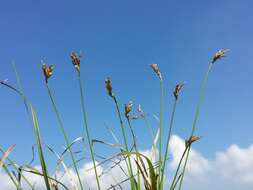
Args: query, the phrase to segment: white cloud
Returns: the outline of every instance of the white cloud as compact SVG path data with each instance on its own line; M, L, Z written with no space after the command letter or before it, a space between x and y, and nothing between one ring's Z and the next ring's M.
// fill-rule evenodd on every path
M201 190L205 189L206 190L212 189L219 190L227 189L234 190L251 190L253 185L253 144L247 148L242 148L237 145L231 145L224 151L217 152L214 159L210 160L206 158L199 152L193 149L191 150L189 162L187 169L187 173L184 186L188 189ZM179 136L173 135L170 144L170 148L172 156L172 161L170 165L172 169L175 169L183 152L184 148L184 142Z
M242 148L237 145L232 145L224 151L217 152L214 159L212 160L206 158L199 152L193 149L191 150L184 185L184 189L191 190L221 190L225 189L236 190L251 190L253 185L253 144L247 148ZM126 177L119 167L115 167L111 170L107 169L112 165L106 166L98 166L98 174L107 173L101 177L101 186L103 190L111 186L111 185L126 179ZM170 150L171 159L169 159L168 170L168 174L175 170L184 150L184 142L180 137L173 135L171 139L169 152ZM80 174L87 189L96 189L96 184L94 172L87 169L92 168L92 163L86 163L80 170ZM2 172L0 175L0 189L9 190L15 189L7 175ZM44 190L44 180L40 177L35 177L34 175L25 173L26 175L32 182L36 182L36 189L40 190ZM66 174L62 180L67 186L72 187ZM128 183L123 183L122 185L123 189L130 189ZM142 153L148 156L151 155L151 151L146 150ZM123 161L120 166L127 172L126 166ZM77 183L77 177L75 176L73 170L71 172ZM168 182L172 175L168 175L166 182ZM27 186L24 190L29 189ZM60 173L58 173L59 177Z

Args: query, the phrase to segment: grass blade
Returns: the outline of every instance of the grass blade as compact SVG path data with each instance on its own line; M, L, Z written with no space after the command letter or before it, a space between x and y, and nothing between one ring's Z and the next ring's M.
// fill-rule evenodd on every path
M39 129L38 121L36 112L33 106L31 104L30 106L32 115L34 131L37 143L39 156L42 169L42 172L44 179L47 190L51 190L50 185L49 179L48 176L47 167L45 161L43 152L41 139Z

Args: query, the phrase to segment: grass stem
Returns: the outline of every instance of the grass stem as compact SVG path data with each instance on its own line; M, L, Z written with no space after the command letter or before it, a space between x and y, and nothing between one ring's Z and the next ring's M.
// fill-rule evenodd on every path
M172 113L171 117L170 124L167 136L166 147L164 156L164 160L161 170L161 177L160 186L161 184L160 190L163 190L163 184L164 174L166 166L166 164L168 156L168 152L170 139L173 125L175 112L176 110L177 103L177 99L175 99L173 106Z
M82 83L80 76L79 74L78 77L79 85L81 100L81 106L83 114L83 116L85 127L84 126L86 134L89 145L90 152L92 159L93 164L96 178L97 186L99 190L101 189L100 186L97 170L94 154L93 147L91 143L91 139L90 138L88 125L86 112L84 104L84 99Z
M160 80L160 106L159 123L160 133L159 150L159 164L158 169L159 167L158 174L158 178L160 182L161 178L161 172L162 172L161 170L163 161L162 158L162 137L163 133L161 132L163 132L162 128L163 114L164 98L164 93L163 80ZM160 190L160 185L162 184L158 183L159 188Z
M125 148L127 152L129 152L127 139L126 134L124 127L123 122L120 111L116 97L113 95L112 97L115 104L117 110L117 114L120 121L120 124L123 137L124 145ZM128 164L126 160L126 165L129 165L128 170L130 176L131 186L131 190L135 190L136 188L136 184L133 177L133 171L131 161L129 156L127 156L128 158Z
M72 148L70 145L70 141L69 140L63 124L63 122L61 118L58 110L54 100L53 96L49 87L47 83L46 85L47 89L52 105L57 118L58 123L61 131L64 137L65 142L67 146L68 148L69 146L69 150L73 165L78 178L79 183L81 190L83 190L84 189L82 183L80 175L77 167L73 153Z
M207 71L201 85L200 91L200 95L197 107L195 114L195 115L192 128L191 135L192 137L194 134L196 129L196 125L198 120L201 106L203 102L204 97L205 89L208 79L208 77L213 65L213 63L210 63ZM182 176L180 180L179 186L179 190L181 190L186 168L189 157L189 153L190 153L191 146L189 146L189 148L187 152L186 157L183 168Z

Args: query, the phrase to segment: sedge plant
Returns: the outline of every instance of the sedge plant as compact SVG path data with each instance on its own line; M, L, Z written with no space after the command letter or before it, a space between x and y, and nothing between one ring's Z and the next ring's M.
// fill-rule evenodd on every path
M119 107L118 102L116 98L116 97L113 92L110 78L107 78L105 82L106 84L106 88L110 97L113 99L117 112L118 117L120 122L121 132L122 132L124 145L125 151L129 152L128 143L125 128L123 122L123 121ZM133 170L131 161L129 156L127 156L127 159L128 161L125 160L129 175L129 177L131 185L131 190L136 190L137 187L135 179L133 175Z
M125 104L125 112L124 114L127 120L128 125L130 129L133 141L133 147L136 153L137 151L138 153L137 143L136 136L133 130L133 127L132 127L130 115L129 115L132 110L132 109L133 104L131 100L128 104ZM141 189L141 185L140 174L139 170L137 170L137 190L140 190ZM139 160L137 154L136 157L136 162L140 161Z
M164 159L161 170L161 177L160 186L160 190L163 190L164 182L164 174L166 167L166 165L168 157L169 144L171 135L172 129L173 126L175 113L178 100L179 94L181 90L184 85L185 84L177 84L173 93L174 97L174 102L173 106L172 111L170 122L169 129L167 135L166 147L165 150Z
M177 84L173 92L174 98L174 102L172 106L172 111L165 141L163 143L163 138L164 129L162 121L163 121L164 94L163 79L157 64L150 64L150 66L158 77L160 82L160 103L159 128L156 136L155 136L151 127L146 119L146 115L139 106L138 111L140 115L140 118L143 118L147 124L153 141L152 148L156 146L156 142L159 141L158 153L159 155L157 164L152 162L152 157L151 159L139 152L135 133L132 126L130 114L133 105L131 101L125 105L124 115L125 115L132 137L133 145L133 151L130 147L129 143L130 141L127 137L127 128L125 128L122 115L118 101L112 90L111 80L108 77L105 82L106 84L106 88L115 105L123 139L123 148L120 149L121 152L115 156L123 156L128 173L128 179L123 181L129 181L131 186L131 190L139 190L142 188L141 183L143 182L145 190L164 190L166 167L168 161L169 147L179 95L181 90L182 90L183 84ZM185 142L185 147L178 164L174 176L170 185L169 190L175 190L178 186L178 190L181 190L192 145L196 141L197 141L201 138L195 135L196 127L204 97L204 94L210 72L217 60L223 58L228 50L219 50L213 57L201 85L199 98L194 118L190 136ZM65 185L49 176L45 159L43 148L43 144L40 133L37 114L34 107L26 98L23 93L19 80L18 81L20 89L15 88L4 81L0 81L0 84L5 85L19 94L23 99L27 109L27 113L30 115L33 126L42 171L28 170L22 167L22 171L27 171L43 177L46 189L50 190L58 188L57 184L61 184L64 189L68 189ZM77 77L79 86L81 106L83 121L84 136L86 136L89 144L89 148L94 170L98 190L101 190L99 178L102 174L98 175L97 167L102 164L111 159L105 159L101 162L97 164L95 158L95 154L93 148L93 141L91 141L90 131L87 119L84 100L85 100L80 68L81 64L81 56L73 52L69 55L77 72ZM78 178L81 190L85 188L82 183L81 177L78 170L74 156L71 145L64 127L62 119L57 108L50 88L48 84L49 79L53 74L53 67L51 64L48 68L44 63L41 67L45 77L45 82L50 99L52 104L62 133L73 163L74 168ZM22 188L20 183L11 173L7 164L0 161L0 168L2 167L9 177L15 186L17 190L21 190ZM6 159L14 168L26 182L32 190L36 190L30 182L22 173L15 163L7 156ZM132 156L134 156L137 170L137 174L134 172L131 160ZM0 152L5 153L0 147ZM163 145L165 145L164 153L163 152ZM134 178L137 176L138 181ZM141 182L141 176L143 180ZM113 189L115 186L111 186ZM76 186L74 189L78 189Z
M78 178L79 183L81 190L85 189L83 187L83 186L81 178L78 170L74 156L72 149L72 146L71 148L70 143L66 130L65 130L63 122L58 110L53 96L50 88L48 84L50 78L53 74L53 65L49 65L48 68L44 62L42 65L42 69L45 79L45 83L47 90L49 96L55 113L56 115L57 121L59 125L61 131L64 137L65 142L67 146L68 148L69 146L69 151L74 168Z
M203 103L205 90L209 75L210 71L211 71L213 66L216 62L216 61L221 59L224 57L225 57L226 52L230 50L226 49L222 49L218 51L217 51L213 57L211 62L208 67L207 71L201 85L200 92L200 94L197 107L196 110L194 119L191 132L190 138L193 137L196 129L196 126L199 116L202 103ZM179 190L181 190L186 168L189 158L189 156L191 148L191 144L190 144L186 154L186 158L184 163L183 168L182 176L180 180L179 186Z
M77 72L79 86L81 103L81 108L83 116L83 120L84 126L83 125L86 134L90 152L93 164L95 174L96 178L97 186L98 190L100 190L101 189L99 180L97 168L95 159L94 152L90 136L89 131L88 123L87 120L87 116L84 103L84 98L83 87L81 77L81 56L74 52L73 51L70 55L71 61L72 59L72 64L73 64Z

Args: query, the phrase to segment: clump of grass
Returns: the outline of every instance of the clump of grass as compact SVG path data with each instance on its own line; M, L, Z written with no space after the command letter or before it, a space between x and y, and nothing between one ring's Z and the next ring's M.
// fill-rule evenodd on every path
M160 102L159 127L156 136L147 119L147 115L139 105L138 110L138 116L131 116L133 109L133 102L131 101L125 105L122 114L118 100L114 94L110 78L106 79L105 84L108 94L112 99L116 109L117 116L119 120L121 132L123 139L123 145L121 145L115 134L110 130L117 144L108 143L104 141L91 138L89 125L88 124L84 98L84 91L81 76L81 56L73 51L70 56L73 65L76 70L79 87L81 108L83 119L83 127L84 133L82 138L86 137L88 142L91 159L94 166L90 169L94 171L98 190L102 189L99 178L106 173L98 174L97 167L110 161L114 164L111 168L120 167L121 171L126 175L127 179L117 183L116 185L112 185L109 189L113 189L117 186L121 188L121 184L129 181L131 190L140 190L143 182L145 190L160 190L167 189L164 185L166 170L169 154L169 145L174 124L174 120L179 99L184 84L180 83L176 85L173 92L174 101L170 118L169 125L167 129L166 138L164 143L163 135L165 127L163 123L164 107L164 86L161 72L157 64L151 64L149 65L157 76L160 83ZM6 153L0 147L3 157L0 161L0 169L3 168L15 186L17 190L22 190L21 182L21 176L31 188L33 190L35 189L28 179L23 175L21 171L26 171L43 177L45 184L46 190L59 189L58 183L66 190L69 188L56 178L53 178L48 175L47 165L45 160L44 153L43 144L40 133L37 115L34 107L26 97L22 90L19 78L15 69L20 89L16 88L4 81L0 81L1 84L14 91L22 97L26 106L27 112L31 119L36 140L40 162L42 170L41 172L29 166L28 168L22 167L17 167L17 164L8 157L13 148L12 146ZM173 190L179 185L178 189L181 190L185 175L190 152L193 143L201 139L199 136L195 135L196 127L204 97L204 94L210 72L217 61L225 57L227 50L218 50L212 58L204 78L201 85L199 98L190 135L185 141L185 148L182 154L170 185L168 189ZM66 166L62 159L64 153L69 151L73 166L78 179L80 190L87 188L83 186L81 177L77 165L80 160L75 161L74 153L71 146L79 140L70 143L67 133L64 128L63 121L60 115L50 88L49 87L49 80L53 75L54 65L47 66L43 62L42 69L45 79L45 83L59 126L64 138L67 148L61 156L56 153L48 145L47 148L56 155L58 162L62 164L65 171L68 175L72 175L68 172L70 168ZM137 142L137 138L132 121L134 119L143 119L145 122L150 133L152 141L152 151L156 151L156 144L159 140L158 155L158 161L148 157L140 152ZM113 148L120 148L120 152L108 158L102 157L102 162L96 163L93 147L94 143L100 143ZM9 161L20 176L17 180L10 171L5 161ZM78 188L74 181L72 176L69 176L69 180L73 183L73 188L77 190ZM127 169L126 173L121 166L121 161L124 161ZM131 135L131 139L127 139L127 130L130 130ZM126 120L128 128L125 127L124 116ZM120 161L115 161L116 158Z

